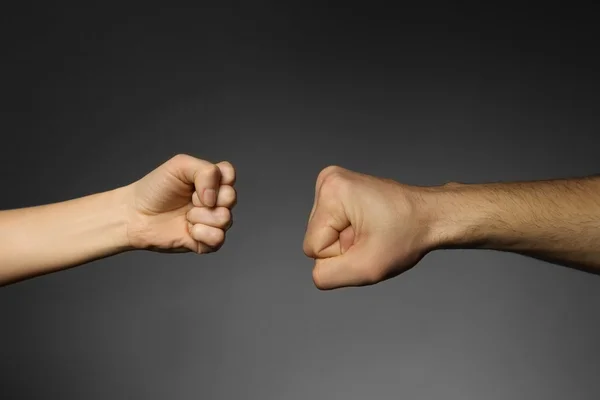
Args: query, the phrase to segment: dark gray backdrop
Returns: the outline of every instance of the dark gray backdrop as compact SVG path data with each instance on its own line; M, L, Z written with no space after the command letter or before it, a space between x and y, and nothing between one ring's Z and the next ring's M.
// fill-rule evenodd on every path
M430 254L418 267L393 280L368 288L321 292L312 286L310 261L301 253L305 222L312 203L314 181L321 168L333 164L424 186L452 180L474 182L577 176L598 172L598 61L590 10L567 10L379 9L372 5L340 8L296 7L246 2L244 6L208 6L196 9L125 8L41 8L5 10L2 16L0 208L12 208L64 200L130 183L175 154L183 152L214 161L229 160L237 166L239 199L234 225L221 252L207 256L129 253L0 289L0 398L113 399L399 399L592 399L599 397L600 278L514 255L479 251L447 251Z

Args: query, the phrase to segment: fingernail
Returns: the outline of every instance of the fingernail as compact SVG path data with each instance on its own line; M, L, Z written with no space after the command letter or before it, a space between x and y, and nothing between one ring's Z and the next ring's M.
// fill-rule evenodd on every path
M203 201L205 205L209 207L213 207L215 205L216 201L216 193L214 189L206 189L205 188Z

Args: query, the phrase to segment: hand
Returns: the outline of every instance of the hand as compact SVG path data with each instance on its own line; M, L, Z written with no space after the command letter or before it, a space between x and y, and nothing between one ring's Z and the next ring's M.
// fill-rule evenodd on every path
M338 167L328 167L319 174L316 185L314 205L310 215L303 247L306 255L317 260L312 273L315 286L323 290L345 287L371 285L395 276L414 266L430 249L426 222L420 208L419 194L416 188L389 180L357 173Z
M222 162L215 164L186 155L177 155L160 166L138 181L128 187L130 195L128 236L132 247L136 249L146 249L163 252L195 252L199 254L214 252L221 247L225 239L225 232L231 227L232 221L231 209L236 205L236 192L233 186L235 182L235 170L229 162Z

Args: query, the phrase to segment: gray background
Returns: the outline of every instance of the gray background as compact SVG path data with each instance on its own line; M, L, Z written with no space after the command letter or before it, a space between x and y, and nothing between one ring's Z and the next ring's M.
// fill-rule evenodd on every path
M317 173L329 163L422 186L450 181L477 182L576 176L599 172L597 131L600 127L598 61L590 10L377 9L374 5L338 8L278 6L246 1L242 4L183 10L152 8L44 8L6 10L2 16L0 208L12 208L65 200L131 183L176 153L184 152L213 161L229 160L237 166L239 202L225 247L210 256L129 253L0 289L0 398L113 399L368 399L592 399L600 397L600 316L600 282L599 277L510 254L458 250L435 252L399 278L368 288L320 292L311 283L311 261L302 254L302 241Z

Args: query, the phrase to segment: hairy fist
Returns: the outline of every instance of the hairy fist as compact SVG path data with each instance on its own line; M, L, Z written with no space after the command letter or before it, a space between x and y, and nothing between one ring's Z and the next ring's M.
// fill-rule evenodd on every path
M371 285L397 275L415 265L428 251L426 223L420 212L420 199L416 188L389 180L358 173L338 167L328 167L319 174L316 185L314 204L310 215L303 246L306 255L316 260L313 272L313 279L316 286L324 290L344 287Z
M207 253L219 250L225 239L225 233L232 224L232 209L236 203L236 192L234 186L236 176L234 168L228 161L215 164L186 155L177 155L160 166L138 181L129 186L130 194L130 205L128 234L132 247L166 252L186 252Z

